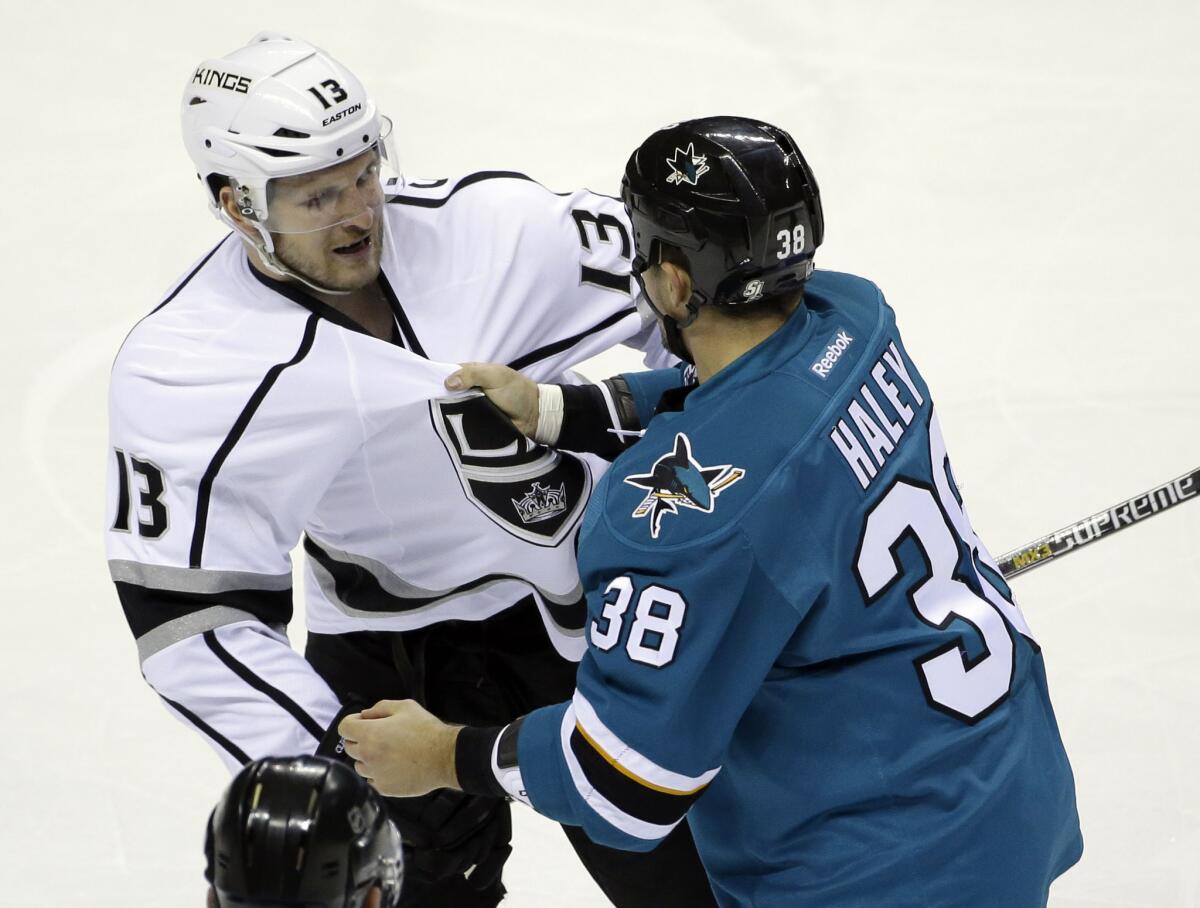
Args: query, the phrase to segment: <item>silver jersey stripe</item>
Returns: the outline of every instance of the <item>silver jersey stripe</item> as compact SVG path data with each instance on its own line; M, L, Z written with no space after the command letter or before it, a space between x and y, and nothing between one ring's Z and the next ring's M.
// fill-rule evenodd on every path
M250 613L227 606L214 606L181 617L162 624L138 638L136 642L140 664L151 656L182 640L224 626L246 621L251 621L261 625L260 619Z
M564 594L553 594L518 576L507 576L458 592L453 589L440 590L423 588L401 578L383 563L369 557L337 549L314 537L313 542L335 560L356 565L369 572L387 593L401 599L436 599L437 601L419 608L394 612L361 611L347 606L334 594L332 579L317 560L306 554L309 562L316 572L327 598L347 614L357 617L418 614L459 598L472 595L500 583L513 581L525 584L549 601L559 605L573 605L583 596L583 589L579 583L570 591Z
M134 561L115 559L108 562L112 581L124 582L152 589L180 592L208 594L244 590L281 591L291 589L292 577L290 573L274 575L250 572L224 571L146 564Z

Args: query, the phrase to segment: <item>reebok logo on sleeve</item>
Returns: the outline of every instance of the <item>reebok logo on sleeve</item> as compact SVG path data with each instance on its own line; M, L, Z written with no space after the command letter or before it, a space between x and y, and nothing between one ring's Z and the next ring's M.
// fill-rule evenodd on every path
M845 351L855 339L843 328L839 328L834 339L825 349L822 354L810 367L811 371L824 380L836 365Z

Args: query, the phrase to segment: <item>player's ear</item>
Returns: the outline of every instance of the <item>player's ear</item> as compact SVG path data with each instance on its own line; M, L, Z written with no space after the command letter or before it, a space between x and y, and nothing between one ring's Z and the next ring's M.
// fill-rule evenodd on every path
M364 908L381 908L381 889L378 887L373 887L368 895Z
M212 887L209 887L207 895L206 904L207 908L219 908L215 891Z
M243 233L253 238L255 234L254 228L251 224L242 214L235 200L234 189L227 185L221 188L218 195L219 203L224 211L233 221Z
M659 266L662 270L665 286L668 296L668 310L666 314L676 318L685 318L687 314L686 307L691 298L692 292L692 282L689 274L685 269L671 262L662 262Z

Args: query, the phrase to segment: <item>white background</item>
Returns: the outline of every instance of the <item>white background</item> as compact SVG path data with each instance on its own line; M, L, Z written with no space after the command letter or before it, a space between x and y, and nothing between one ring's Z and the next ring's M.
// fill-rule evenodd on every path
M394 2L3 3L3 189L0 359L2 632L0 636L0 906L200 906L202 824L227 777L197 733L172 719L139 677L134 646L108 579L102 551L106 375L122 334L223 230L208 214L178 135L177 99L197 62L233 49L263 27L287 31L318 43L355 69L396 122L396 146L408 175L433 177L495 167L524 170L558 191L582 184L613 193L628 153L657 126L713 112L758 116L792 130L821 181L828 233L818 264L874 278L897 309L907 345L932 388L976 528L997 554L1194 467L1200 458L1195 271L1200 233L1198 6L1193 2L761 2ZM1198 506L1189 504L1015 582L1016 591L1044 647L1061 728L1076 771L1087 848L1082 863L1054 886L1054 907L1200 905L1200 731ZM521 810L510 874L511 906L603 905L554 827Z

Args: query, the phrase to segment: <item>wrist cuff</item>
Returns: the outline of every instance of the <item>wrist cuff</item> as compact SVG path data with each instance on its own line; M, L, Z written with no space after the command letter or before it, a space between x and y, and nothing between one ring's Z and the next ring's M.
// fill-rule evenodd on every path
M492 752L491 763L494 775L505 794L528 805L532 805L525 788L518 760L518 742L520 730L526 716L522 716L505 727L496 739Z
M558 441L562 426L564 406L562 388L555 384L538 384L538 406L539 412L537 425L532 439L538 443L554 446Z
M504 797L508 794L497 779L492 762L494 746L503 729L498 726L481 728L466 726L459 732L455 746L455 769L460 789L468 794Z

